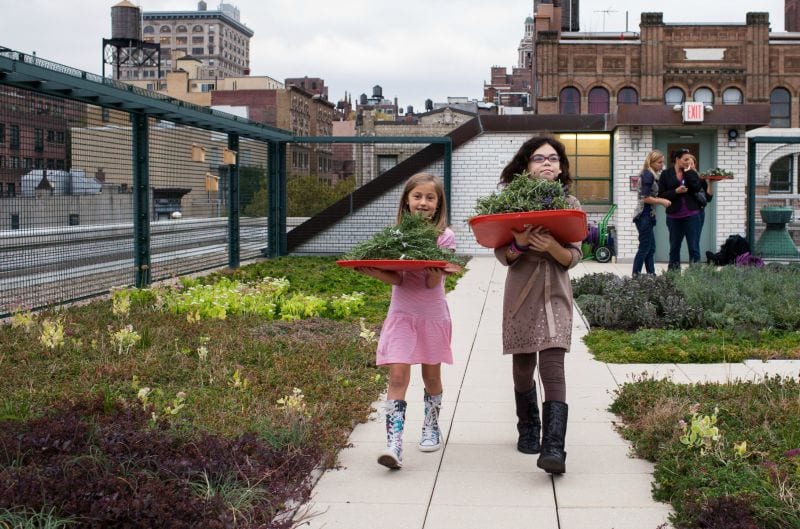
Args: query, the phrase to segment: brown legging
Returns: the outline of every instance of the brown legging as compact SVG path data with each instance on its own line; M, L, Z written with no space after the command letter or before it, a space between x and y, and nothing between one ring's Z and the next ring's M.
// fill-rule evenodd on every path
M564 361L565 349L559 348L551 348L539 352L539 372L543 388L542 400L566 402L566 390L564 368ZM537 362L537 353L512 355L512 367L515 392L527 392L533 387L535 370Z

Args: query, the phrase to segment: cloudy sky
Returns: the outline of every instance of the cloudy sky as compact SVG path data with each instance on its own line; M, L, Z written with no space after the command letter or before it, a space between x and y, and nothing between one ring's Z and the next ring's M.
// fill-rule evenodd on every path
M382 85L384 98L398 98L399 105L422 109L427 97L438 103L453 95L480 99L492 65L514 67L526 17L532 13L533 0L505 0L495 3L482 0L241 0L229 2L240 8L242 22L256 33L251 40L251 73L281 79L306 75L326 79L330 99L335 102L348 92L356 99L362 93L371 94L373 85ZM119 0L0 0L0 45L95 73L102 71L101 39L111 37L110 8ZM695 0L581 0L580 25L582 31L625 31L627 12L628 30L637 31L641 11L663 12L665 22L725 22L744 23L746 11L769 11L772 31L784 31L783 0L762 0L754 10L752 0L716 0L702 3ZM195 0L131 0L145 11L196 10ZM210 10L218 6L217 0L206 0Z

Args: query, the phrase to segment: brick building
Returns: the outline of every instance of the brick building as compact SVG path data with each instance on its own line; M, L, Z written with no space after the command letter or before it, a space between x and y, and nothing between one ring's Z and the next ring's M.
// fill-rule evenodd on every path
M35 94L29 91L3 86L0 90L0 130L0 197L14 197L21 191L21 176L34 169L47 170L70 170L69 152L70 138L70 128L86 120L86 105L67 100Z
M615 203L619 208L611 221L618 233L618 258L631 259L636 249L636 231L630 220L637 199L631 187L647 153L654 148L667 153L680 147L689 148L698 158L701 170L719 167L733 171L738 178L718 184L717 198L708 206L700 250L715 250L729 234L744 232L747 197L746 180L747 157L745 137L750 130L764 126L784 128L800 128L800 39L797 0L786 0L786 32L770 32L769 13L751 12L740 23L668 23L661 13L642 13L638 33L563 32L563 2L536 2L532 25L528 17L515 71L503 80L504 68L492 67L493 82L484 91L497 102L499 94L513 92L509 77L521 88L528 74L535 98L517 111L548 116L574 116L589 122L602 115L605 131L586 127L585 132L606 137L610 156L607 163L596 160L575 166L576 192L596 221ZM797 148L785 147L781 156L758 155L757 205L781 202L800 209ZM657 225L657 259L665 260L668 248L665 221ZM590 146L578 138L576 149L586 151ZM699 116L687 116L688 108L700 108ZM525 104L506 97L502 104Z
M246 75L250 74L250 40L255 33L241 22L239 9L228 3L220 3L218 10L208 10L207 3L202 0L198 2L196 11L144 11L141 15L141 38L144 42L160 44L161 58L160 72L168 72L174 69L175 61L181 57L188 55L195 57L200 63L201 77L211 79ZM137 80L153 80L158 78L158 68L123 65L119 71L119 79L124 81ZM114 71L115 78L118 71Z

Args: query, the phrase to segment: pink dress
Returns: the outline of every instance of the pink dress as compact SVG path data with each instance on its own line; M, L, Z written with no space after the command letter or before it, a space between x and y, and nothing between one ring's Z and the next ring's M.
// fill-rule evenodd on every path
M377 349L377 364L382 365L395 363L408 364L452 364L451 336L452 332L451 318L445 296L444 279L441 284L429 289L425 284L425 271L411 272L404 273L402 285L392 287L392 297L386 320L383 324ZM446 228L437 241L439 247L455 250L455 236L451 229Z

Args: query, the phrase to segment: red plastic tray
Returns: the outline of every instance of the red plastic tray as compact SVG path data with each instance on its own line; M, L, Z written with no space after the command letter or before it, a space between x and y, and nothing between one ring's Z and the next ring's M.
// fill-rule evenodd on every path
M523 231L527 225L542 226L548 229L553 236L562 243L577 242L581 241L586 237L588 230L586 213L580 210L570 209L555 210L509 213L476 216L469 219L469 224L478 243L487 248L497 248L508 244L513 238L512 230Z
M699 177L708 181L732 180L733 178L734 177L726 176L711 175L707 176L701 176Z
M363 267L367 267L393 271L406 271L421 270L427 268L444 268L448 266L448 261L428 260L340 260L336 261L339 266L350 268Z

